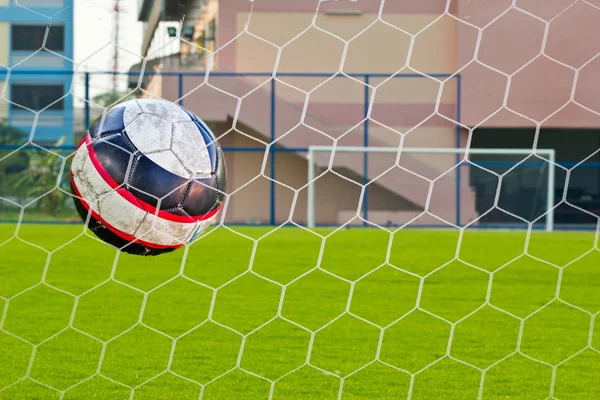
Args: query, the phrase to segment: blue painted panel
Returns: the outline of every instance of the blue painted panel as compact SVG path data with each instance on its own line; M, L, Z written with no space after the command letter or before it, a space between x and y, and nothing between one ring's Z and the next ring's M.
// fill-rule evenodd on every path
M73 62L54 54L46 52L41 52L32 56L32 51L11 51L10 63L13 67L20 62L23 62L14 69L23 70L73 70ZM63 51L62 53L57 53L66 57Z
M73 9L71 0L65 0L65 7L23 7L14 5L7 7L0 7L0 21L19 22L29 21L29 22L56 23L63 21L72 21Z

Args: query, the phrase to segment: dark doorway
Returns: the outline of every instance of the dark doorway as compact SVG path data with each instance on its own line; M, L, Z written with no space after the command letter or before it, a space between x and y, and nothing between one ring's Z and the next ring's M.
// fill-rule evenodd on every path
M539 132L536 149L554 149L557 163L570 169L585 159L585 163L572 170L567 183L567 173L563 169L555 168L555 203L561 200L566 190L568 202L600 217L600 137L600 129L590 129L542 128ZM474 155L470 158L475 164L499 174L505 174L501 185L498 206L530 222L545 213L547 204L547 192L548 165L543 158L533 156L495 155ZM471 142L471 148L533 148L536 135L535 128L482 128L474 130ZM497 182L490 173L478 168L470 168L470 182L477 194L477 211L481 214L493 206L497 188ZM560 205L555 211L555 224L596 224L596 218L567 205ZM501 223L513 218L501 213L494 212L483 218L482 222ZM514 167L520 160L524 162ZM539 222L543 224L543 217Z

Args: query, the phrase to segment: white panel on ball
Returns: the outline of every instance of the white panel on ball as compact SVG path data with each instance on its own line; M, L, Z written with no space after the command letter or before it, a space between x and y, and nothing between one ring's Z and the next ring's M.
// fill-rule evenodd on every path
M73 159L74 183L84 201L108 224L120 231L131 236L137 237L141 234L149 231L145 236L147 241L160 245L169 246L176 246L186 242L192 237L199 223L186 223L176 222L157 217L141 209L124 198L107 184L89 159L87 146L82 145ZM153 231L165 234L152 234Z
M174 174L187 179L208 177L212 171L210 160L204 139L198 127L184 110L172 103L162 100L145 100L144 102L130 101L123 103L125 110L123 115L126 134L131 142L138 150L152 161L164 169Z

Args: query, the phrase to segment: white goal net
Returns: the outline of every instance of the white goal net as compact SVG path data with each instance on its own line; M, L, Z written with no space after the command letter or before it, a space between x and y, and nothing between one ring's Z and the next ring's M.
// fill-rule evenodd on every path
M320 399L555 399L600 399L600 193L599 0L0 0L0 399ZM132 164L122 173L124 184L108 184L97 194L89 180L107 177L90 167L87 191L99 201L113 195L132 211L130 197L145 195L135 208L150 236L166 238L179 249L153 257L134 256L122 250L140 238L142 222L116 247L100 240L80 219L70 184L76 146L97 120L104 129L115 104L157 98L193 111L214 134L225 158L227 187L213 225L182 240L156 223L166 211L176 221L188 189L172 209L159 206L173 193L158 197L130 184ZM140 126L153 132L136 140L162 144L150 152L188 173L182 154L193 158L213 144L196 146L200 138L173 146L173 125L182 121L145 110L130 118L156 118ZM132 161L141 154L133 145L111 150ZM162 184L167 179L157 173L140 184ZM128 139L126 128L106 133ZM197 178L183 179L190 188Z

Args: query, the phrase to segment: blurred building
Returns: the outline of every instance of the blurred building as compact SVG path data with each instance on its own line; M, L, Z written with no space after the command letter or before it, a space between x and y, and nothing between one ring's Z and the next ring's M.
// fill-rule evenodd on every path
M146 24L141 54L150 58L150 69L166 72L214 71L205 83L203 72L193 76L146 76L145 85L150 92L173 101L184 95L183 104L211 123L223 147L262 148L274 139L278 148L305 148L311 145L331 145L334 139L345 146L398 146L404 133L404 147L463 147L498 148L549 148L557 150L557 161L573 165L591 155L588 161L599 161L600 100L596 94L600 76L600 45L589 39L600 34L600 10L584 2L518 1L519 9L510 9L512 1L453 0L445 14L447 0L387 1L381 11L379 0L341 1L237 0L182 0L175 2L139 0L139 18ZM395 161L392 155L369 156L337 154L333 166L336 173L328 173L317 181L317 223L342 223L355 216L361 188L353 182L376 179L369 187L368 205L369 221L402 224L419 215L428 200L429 183L414 174L436 180L429 201L429 210L448 221L466 224L493 206L498 179L481 168L463 167L457 180L456 156L403 154L399 163L415 174L400 170L388 171ZM268 177L272 155L263 169L263 152L228 152L227 157L230 188L243 188L232 197L227 217L231 221L257 220L269 222L268 208L255 205L269 203L271 184L265 177L254 178L262 172ZM532 221L545 211L547 165L541 159L531 159L532 163L515 169L504 178L499 203L504 209ZM294 193L283 185L298 189L307 183L307 154L300 152L278 152L275 157L276 200L274 222L284 222L290 213ZM569 175L568 198L579 206L600 215L600 168L578 168ZM184 16L178 53L165 54L169 26ZM502 174L521 158L502 156L484 157L487 168ZM576 217L563 207L557 211L557 222L595 222L584 215ZM295 201L294 221L305 221L306 193L304 189ZM223 76L224 72L251 73L279 73L276 83L267 76ZM565 188L566 173L558 169L555 189L559 200ZM496 212L486 216L490 222L519 222L508 215ZM440 224L434 217L422 217L422 224ZM352 77L328 78L341 69ZM323 169L327 166L328 156L315 161ZM365 85L378 86L375 94ZM372 118L365 124L366 110Z
M73 135L73 101L71 96L62 97L69 93L71 87L73 66L69 59L73 59L73 0L19 0L18 5L12 0L0 0L0 87L4 87L4 97L12 101L0 100L0 118L7 118L10 124L19 127L28 134L35 128L33 139L38 143L52 143L63 136L70 140ZM34 128L35 114L27 109L38 111L43 109ZM4 85L8 73L6 67L12 67L9 81ZM52 23L48 26L49 20L48 16L52 16ZM48 51L42 49L46 37L45 47Z

